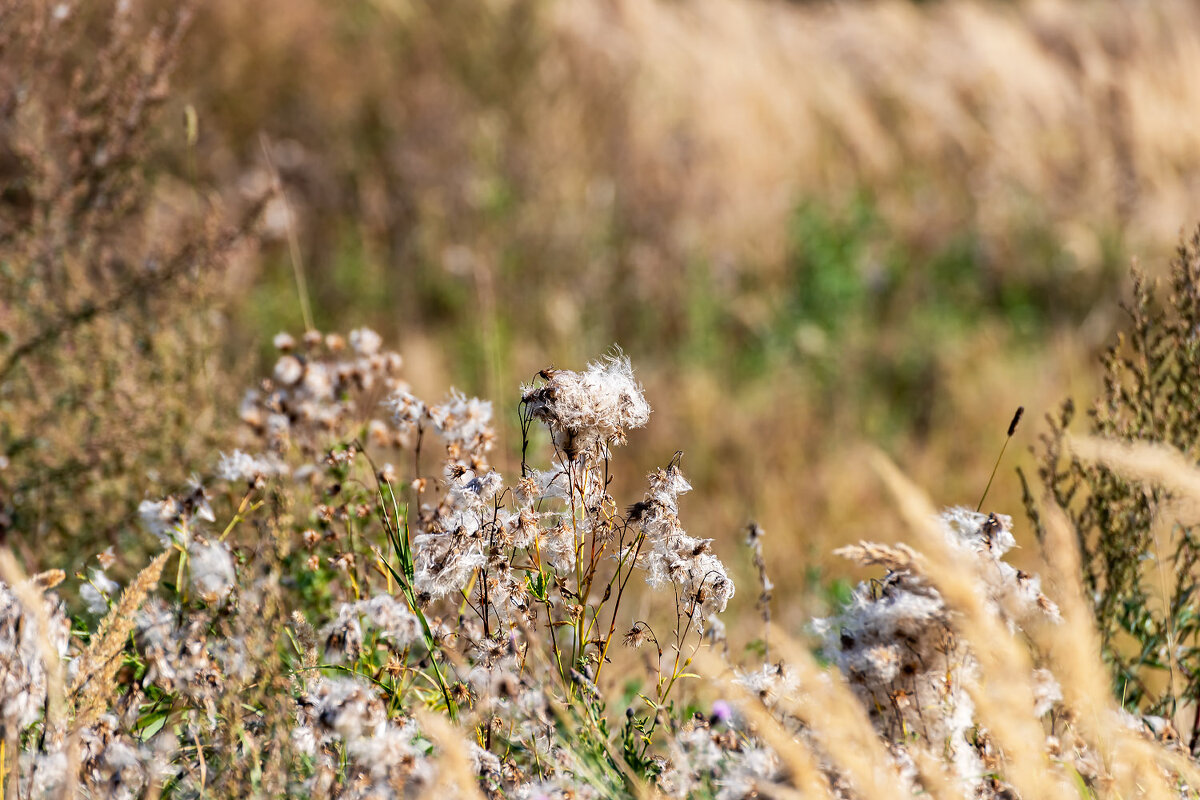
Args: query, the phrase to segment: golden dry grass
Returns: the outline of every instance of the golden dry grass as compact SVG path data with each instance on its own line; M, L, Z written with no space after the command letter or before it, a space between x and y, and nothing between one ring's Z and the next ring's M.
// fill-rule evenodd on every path
M657 417L613 482L615 496L636 496L644 474L683 442L696 488L681 517L733 564L747 518L762 522L784 630L806 623L809 568L846 540L914 538L917 547L866 543L843 550L863 566L921 570L955 610L982 672L972 696L1008 778L1025 798L1073 796L1072 775L1046 757L1044 722L1033 715L1033 667L1045 662L1062 682L1072 733L1104 762L1097 797L1174 796L1165 773L1198 780L1193 763L1120 725L1087 601L1079 590L1075 537L1057 509L1047 509L1046 557L1065 622L1018 639L991 611L932 521L934 505L975 502L1014 406L1029 406L1032 426L1063 395L1091 388L1090 356L1116 322L1115 306L1051 320L1050 306L1036 353L1020 343L998 306L954 334L938 331L915 397L852 397L856 354L878 347L884 361L905 357L906 321L822 334L801 323L748 379L726 362L742 340L769 341L796 269L793 216L805 200L839 209L864 192L915 270L962 230L979 249L971 281L1071 295L1072 280L1111 297L1113 251L1137 250L1154 264L1200 200L1200 7L1188 2L986 2L811 4L714 0L593 4L376 0L339 9L316 0L212 1L199 9L164 122L137 155L157 176L137 221L100 247L72 252L23 296L28 307L0 307L16 336L0 354L10 364L63 318L54 309L98 304L109 319L82 324L51 357L18 370L28 404L13 417L17 429L45 428L43 450L74 470L71 447L86 442L82 471L103 469L134 430L153 445L81 488L56 519L34 515L35 527L88 529L87 549L134 536L131 514L145 471L167 465L179 480L222 434L220 414L270 324L378 324L410 359L410 378L425 394L458 381L496 401L543 366L578 364L616 339L636 353ZM779 647L811 694L785 706L813 735L801 743L713 660L700 657L708 688L733 695L805 795L831 795L820 761L827 757L865 797L890 797L884 744L848 688L795 643ZM50 657L49 717L58 726L69 700L78 729L104 714L137 609L159 582L166 553L141 570L91 639L68 690ZM134 262L176 240L196 239L197 269L225 268L186 286L196 308L165 301L130 326L105 268L93 270L92 256L121 250ZM1200 474L1176 452L1073 439L1075 455L1172 491L1177 519L1196 520ZM440 716L416 714L440 756L438 792L479 795L465 737ZM241 233L218 234L215 218L270 189L261 252L243 251ZM30 152L53 140L37 103L13 124ZM935 797L956 794L933 753L915 751L916 768ZM0 573L30 609L37 595L5 548ZM1000 479L987 507L1018 509L1015 482ZM58 418L56 380L82 397L65 423ZM223 746L262 755L270 735L248 745L248 723ZM880 431L902 469L857 444ZM301 617L305 667L317 665L313 628ZM1046 235L1062 258L1046 264L1031 235ZM729 340L702 347L709 312ZM901 513L892 514L865 466L878 471ZM753 592L742 591L733 618L753 621ZM46 557L33 537L17 545L30 564ZM898 307L914 317L926 299L917 288ZM844 270L866 269L881 256L870 247ZM814 351L840 374L821 386ZM277 631L257 630L256 646L278 650ZM286 291L275 292L273 268L288 261ZM209 775L204 748L194 736L202 789ZM517 473L513 449L496 457L506 476ZM500 435L516 440L511 414ZM181 110L200 128L178 127ZM446 669L470 666L454 653Z
M761 248L767 256L780 254L783 223L798 195L826 196L867 184L885 198L887 212L932 235L940 226L973 222L1000 237L1020 224L1035 199L1083 256L1094 254L1099 229L1127 226L1149 241L1170 242L1177 234L1181 217L1197 197L1191 173L1200 156L1200 127L1187 121L1200 100L1192 76L1200 66L1200 23L1194 3L1074 3L1056 0L1011 5L968 1L922 6L900 1L832 5L704 0L688 4L627 2L561 6L555 22L575 46L606 65L604 71L631 87L627 118L633 171L677 192L678 239L717 252ZM907 181L916 176L929 182L915 198Z
M166 563L173 551L169 549L156 557L140 571L102 621L87 648L80 656L70 690L75 709L74 726L79 727L86 726L104 711L114 692L113 679L120 665L119 658L136 623L136 613L152 591L156 588Z
M890 399L822 398L802 359L783 358L767 385L737 385L721 370L723 355L690 360L683 351L704 330L688 323L687 286L713 298L735 332L755 336L768 327L787 288L789 219L802 198L838 207L865 187L894 235L925 255L964 230L980 236L980 283L1013 279L1042 293L1080 283L1105 296L1101 306L1047 335L1036 353L1014 348L1009 320L980 314L979 326L938 344L928 389L929 438L903 428L888 449L942 502L975 502L994 454L991 440L1018 403L1030 408L1030 429L1064 394L1091 393L1089 359L1116 323L1113 247L1156 265L1199 200L1195 73L1200 62L1197 10L1187 2L905 3L802 4L721 0L607 4L369 3L353 19L312 0L266 3L253 10L227 0L201 10L181 92L198 109L202 133L196 154L200 173L222 189L271 183L258 132L269 132L297 225L317 315L346 327L366 321L403 338L415 382L423 388L470 380L469 388L489 397L549 364L575 364L616 340L639 356L655 405L672 411L649 440L639 441L630 486L686 433L697 484L738 499L702 510L716 533L737 530L752 515L772 534L804 527L781 547L821 560L830 547L874 527L883 498L861 480L861 463L848 443L886 428ZM830 351L879 348L885 360L903 361L910 331L901 326L878 341L855 344L853 333L831 340ZM440 317L421 306L430 285L464 295L463 307ZM347 269L372 286L370 311L332 288ZM263 268L250 261L230 274L234 294L250 291ZM437 355L464 346L484 367L446 367ZM1068 254L1055 261L1027 244L1034 228ZM1019 493L1002 480L992 496L997 507L1016 507ZM362 243L358 266L345 266L341 250L347 239ZM281 259L286 228L269 212ZM801 481L780 476L784 462L811 476ZM786 585L805 582L797 569Z

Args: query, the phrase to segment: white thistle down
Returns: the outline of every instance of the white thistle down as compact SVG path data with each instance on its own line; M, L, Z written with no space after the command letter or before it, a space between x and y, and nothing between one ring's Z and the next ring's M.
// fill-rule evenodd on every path
M635 380L630 360L622 355L613 355L592 363L581 373L565 370L545 370L539 375L545 380L541 386L522 386L523 401L530 416L545 422L550 430L555 446L569 458L584 456L599 459L605 455L609 446L623 444L629 430L641 427L648 421L651 409L645 398L642 386Z
M244 482L251 485L260 485L265 479L278 475L285 475L288 471L288 466L272 455L258 456L251 455L235 449L231 455L221 454L217 467L217 474L220 479L231 482Z
M900 747L919 747L947 761L960 782L973 791L980 787L987 771L971 738L977 724L969 688L976 680L980 667L963 638L958 635L956 615L926 576L917 571L912 551L902 546L863 544L836 551L863 564L884 564L890 570L882 580L858 584L847 607L834 617L815 621L816 629L825 636L825 652L845 675L884 738ZM952 507L936 518L951 547L969 564L973 559L987 606L1014 630L1032 617L1041 615L1057 621L1058 610L1040 591L1037 579L1005 563L1001 558L1015 543L1009 517ZM1037 712L1042 713L1053 704L1057 689L1048 673L1043 676Z
M698 539L687 534L679 520L678 497L692 488L673 461L668 467L657 470L649 476L649 489L643 500L630 509L630 522L639 526L646 539L637 563L646 570L646 582L654 589L673 584L679 588L681 597L690 611L690 623L701 631L714 615L724 611L728 602L734 595L735 587L723 564L711 550L712 539Z

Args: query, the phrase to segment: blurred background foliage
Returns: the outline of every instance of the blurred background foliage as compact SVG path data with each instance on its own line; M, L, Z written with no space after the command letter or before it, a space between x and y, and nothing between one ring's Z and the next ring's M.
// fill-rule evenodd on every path
M857 537L893 538L879 489L864 473L864 442L882 446L941 503L976 505L1016 405L1028 408L1019 443L1030 444L1043 415L1068 394L1090 399L1099 388L1098 356L1118 326L1131 255L1156 275L1200 204L1200 7L1185 1L1086 0L794 3L739 0L556 2L549 0L210 0L189 8L163 84L125 169L137 179L137 230L168 248L224 225L237 231L265 196L255 247L225 246L218 259L200 259L131 325L128 342L89 321L80 328L98 341L84 363L134 375L144 365L144 404L110 404L62 364L81 364L75 334L22 360L0 395L7 526L34 541L64 541L63 557L137 539L132 511L142 496L96 486L170 487L213 468L216 449L236 446L236 396L270 365L272 335L304 328L294 271L303 269L316 327L333 332L369 324L408 359L408 377L423 396L438 397L451 385L497 401L504 469L515 468L517 385L548 365L577 368L615 343L631 355L657 413L617 459L619 497L639 498L644 474L680 449L696 490L684 503L685 522L750 576L737 551L748 518L763 524L773 574L786 601L817 590L830 546ZM128 31L109 22L117 5L3 1L8 30L42 30L0 48L6 102L23 110L0 124L0 216L12 221L32 197L56 196L45 180L77 161L79 143L38 149L85 116L77 84L112 59L113 46L172 29L180 6L147 0L119 4ZM88 272L101 245L79 239L75 277L33 268L46 237L3 238L5 356L62 316L64 285L101 297L148 268L151 245L127 243L131 276ZM97 453L70 493L46 479L74 450ZM1006 468L986 505L1019 516L1020 487ZM82 407L28 410L72 387L89 399ZM187 429L189 447L166 447L168 418ZM55 236L68 239L87 222L67 216ZM135 77L153 66L145 55L120 69ZM123 442L120 464L104 458L117 437ZM796 601L782 615L798 621L808 612ZM1033 459L1015 446L1007 466Z

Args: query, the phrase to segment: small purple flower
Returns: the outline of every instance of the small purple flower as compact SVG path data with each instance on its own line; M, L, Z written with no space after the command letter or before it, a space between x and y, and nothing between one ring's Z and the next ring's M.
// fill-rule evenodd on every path
M728 702L719 699L713 702L712 709L711 720L713 724L720 723L729 724L733 716L733 711Z

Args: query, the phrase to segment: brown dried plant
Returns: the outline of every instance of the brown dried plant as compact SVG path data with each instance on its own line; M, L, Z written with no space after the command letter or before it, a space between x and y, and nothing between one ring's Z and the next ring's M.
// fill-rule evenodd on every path
M32 538L70 555L82 540L114 542L141 494L129 480L144 481L148 472L173 488L205 461L215 439L213 399L226 398L227 384L214 376L213 276L244 244L257 211L251 203L243 214L161 174L161 152L193 147L194 131L182 127L169 136L157 125L195 4L186 2L163 11L144 3L58 4L5 1L0 13L0 345L0 540L16 529L27 535L13 545L26 551Z
M1200 458L1200 290L1200 229L1181 243L1171 266L1166 292L1135 269L1132 302L1126 307L1130 327L1103 356L1104 389L1087 412L1087 433L1124 443L1160 443L1178 452L1173 463L1157 455L1150 464L1132 462L1134 452L1073 442L1067 433L1076 416L1073 401L1066 401L1041 439L1039 480L1054 502L1063 508L1077 533L1083 582L1097 619L1105 658L1113 665L1116 694L1128 708L1166 717L1182 728L1193 751L1200 745L1200 715L1188 710L1186 720L1177 716L1200 697L1200 652L1193 646L1200 633L1197 572L1200 568L1200 530L1194 512L1180 507L1180 502L1196 502L1184 467ZM1030 488L1026 483L1026 505L1041 537L1046 533Z

